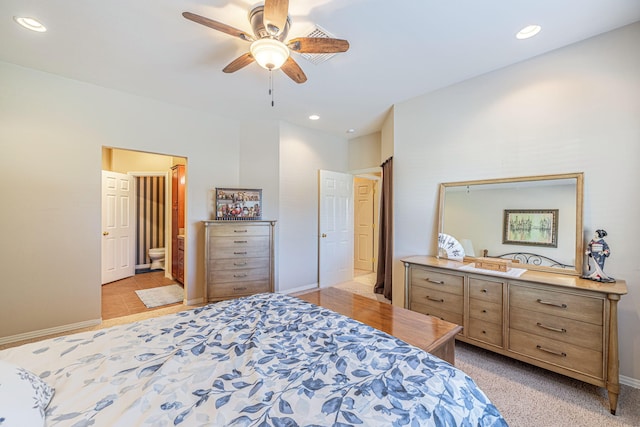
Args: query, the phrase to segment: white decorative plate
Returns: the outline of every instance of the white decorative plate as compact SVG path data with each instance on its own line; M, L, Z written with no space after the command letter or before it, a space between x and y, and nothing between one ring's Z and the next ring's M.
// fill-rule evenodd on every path
M465 255L464 249L460 243L452 236L443 233L439 233L438 240L438 248L443 250L447 254L447 258L459 261L462 261Z

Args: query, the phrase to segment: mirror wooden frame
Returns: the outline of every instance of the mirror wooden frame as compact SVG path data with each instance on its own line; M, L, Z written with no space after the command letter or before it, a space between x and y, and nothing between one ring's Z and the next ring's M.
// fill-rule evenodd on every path
M454 182L444 183L440 183L439 194L438 233L439 234L444 232L445 205L446 193L447 189L453 187L465 187L479 185L487 186L494 184L525 183L532 183L545 181L575 179L575 200L576 204L575 209L576 216L575 221L575 259L573 268L559 268L530 264L526 264L527 269L532 270L545 271L573 275L582 275L583 269L584 252L583 223L583 199L584 173L573 173L504 178ZM465 260L473 261L476 257L465 257Z

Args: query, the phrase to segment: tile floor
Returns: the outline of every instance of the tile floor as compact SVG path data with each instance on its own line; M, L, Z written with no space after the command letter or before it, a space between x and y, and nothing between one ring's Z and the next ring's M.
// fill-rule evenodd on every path
M167 306L158 307L149 309L144 305L135 292L136 290L145 289L169 285L176 283L176 281L165 277L165 271L152 271L152 272L137 274L132 277L109 283L102 286L102 319L105 320L143 312L152 311L159 308L169 307ZM182 303L171 304L178 305Z

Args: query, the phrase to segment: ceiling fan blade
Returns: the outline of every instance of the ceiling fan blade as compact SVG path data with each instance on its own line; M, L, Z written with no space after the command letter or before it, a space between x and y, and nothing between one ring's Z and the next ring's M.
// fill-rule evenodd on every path
M297 63L293 58L289 57L286 61L281 68L284 73L297 83L303 83L307 81L307 77L306 76L300 67Z
M287 44L291 50L300 53L310 53L314 54L346 52L349 48L349 42L346 40L321 37L302 37L290 40Z
M223 69L223 72L228 73L232 73L239 70L255 61L255 60L251 53L247 52L230 63Z
M183 12L182 15L187 19L233 36L237 37L246 41L252 41L255 39L253 37L243 31L223 23L189 12Z
M264 9L264 23L265 27L271 34L275 36L284 29L287 21L289 1L287 0L265 0Z

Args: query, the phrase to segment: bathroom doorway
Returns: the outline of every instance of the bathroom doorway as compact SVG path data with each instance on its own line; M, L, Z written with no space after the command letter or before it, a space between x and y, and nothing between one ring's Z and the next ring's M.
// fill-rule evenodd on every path
M181 285L182 280L176 280L172 268L172 200L171 176L173 166L182 165L186 176L186 158L117 148L103 147L102 169L130 175L135 181L132 202L135 206L135 219L132 223L132 233L135 237L135 276L103 285L102 300L102 314L110 318L148 310L140 302L135 290L177 284ZM159 263L157 253L164 253L164 261ZM182 202L186 207L186 193L183 193ZM149 249L153 249L153 261L149 256ZM186 238L183 227L182 236Z

